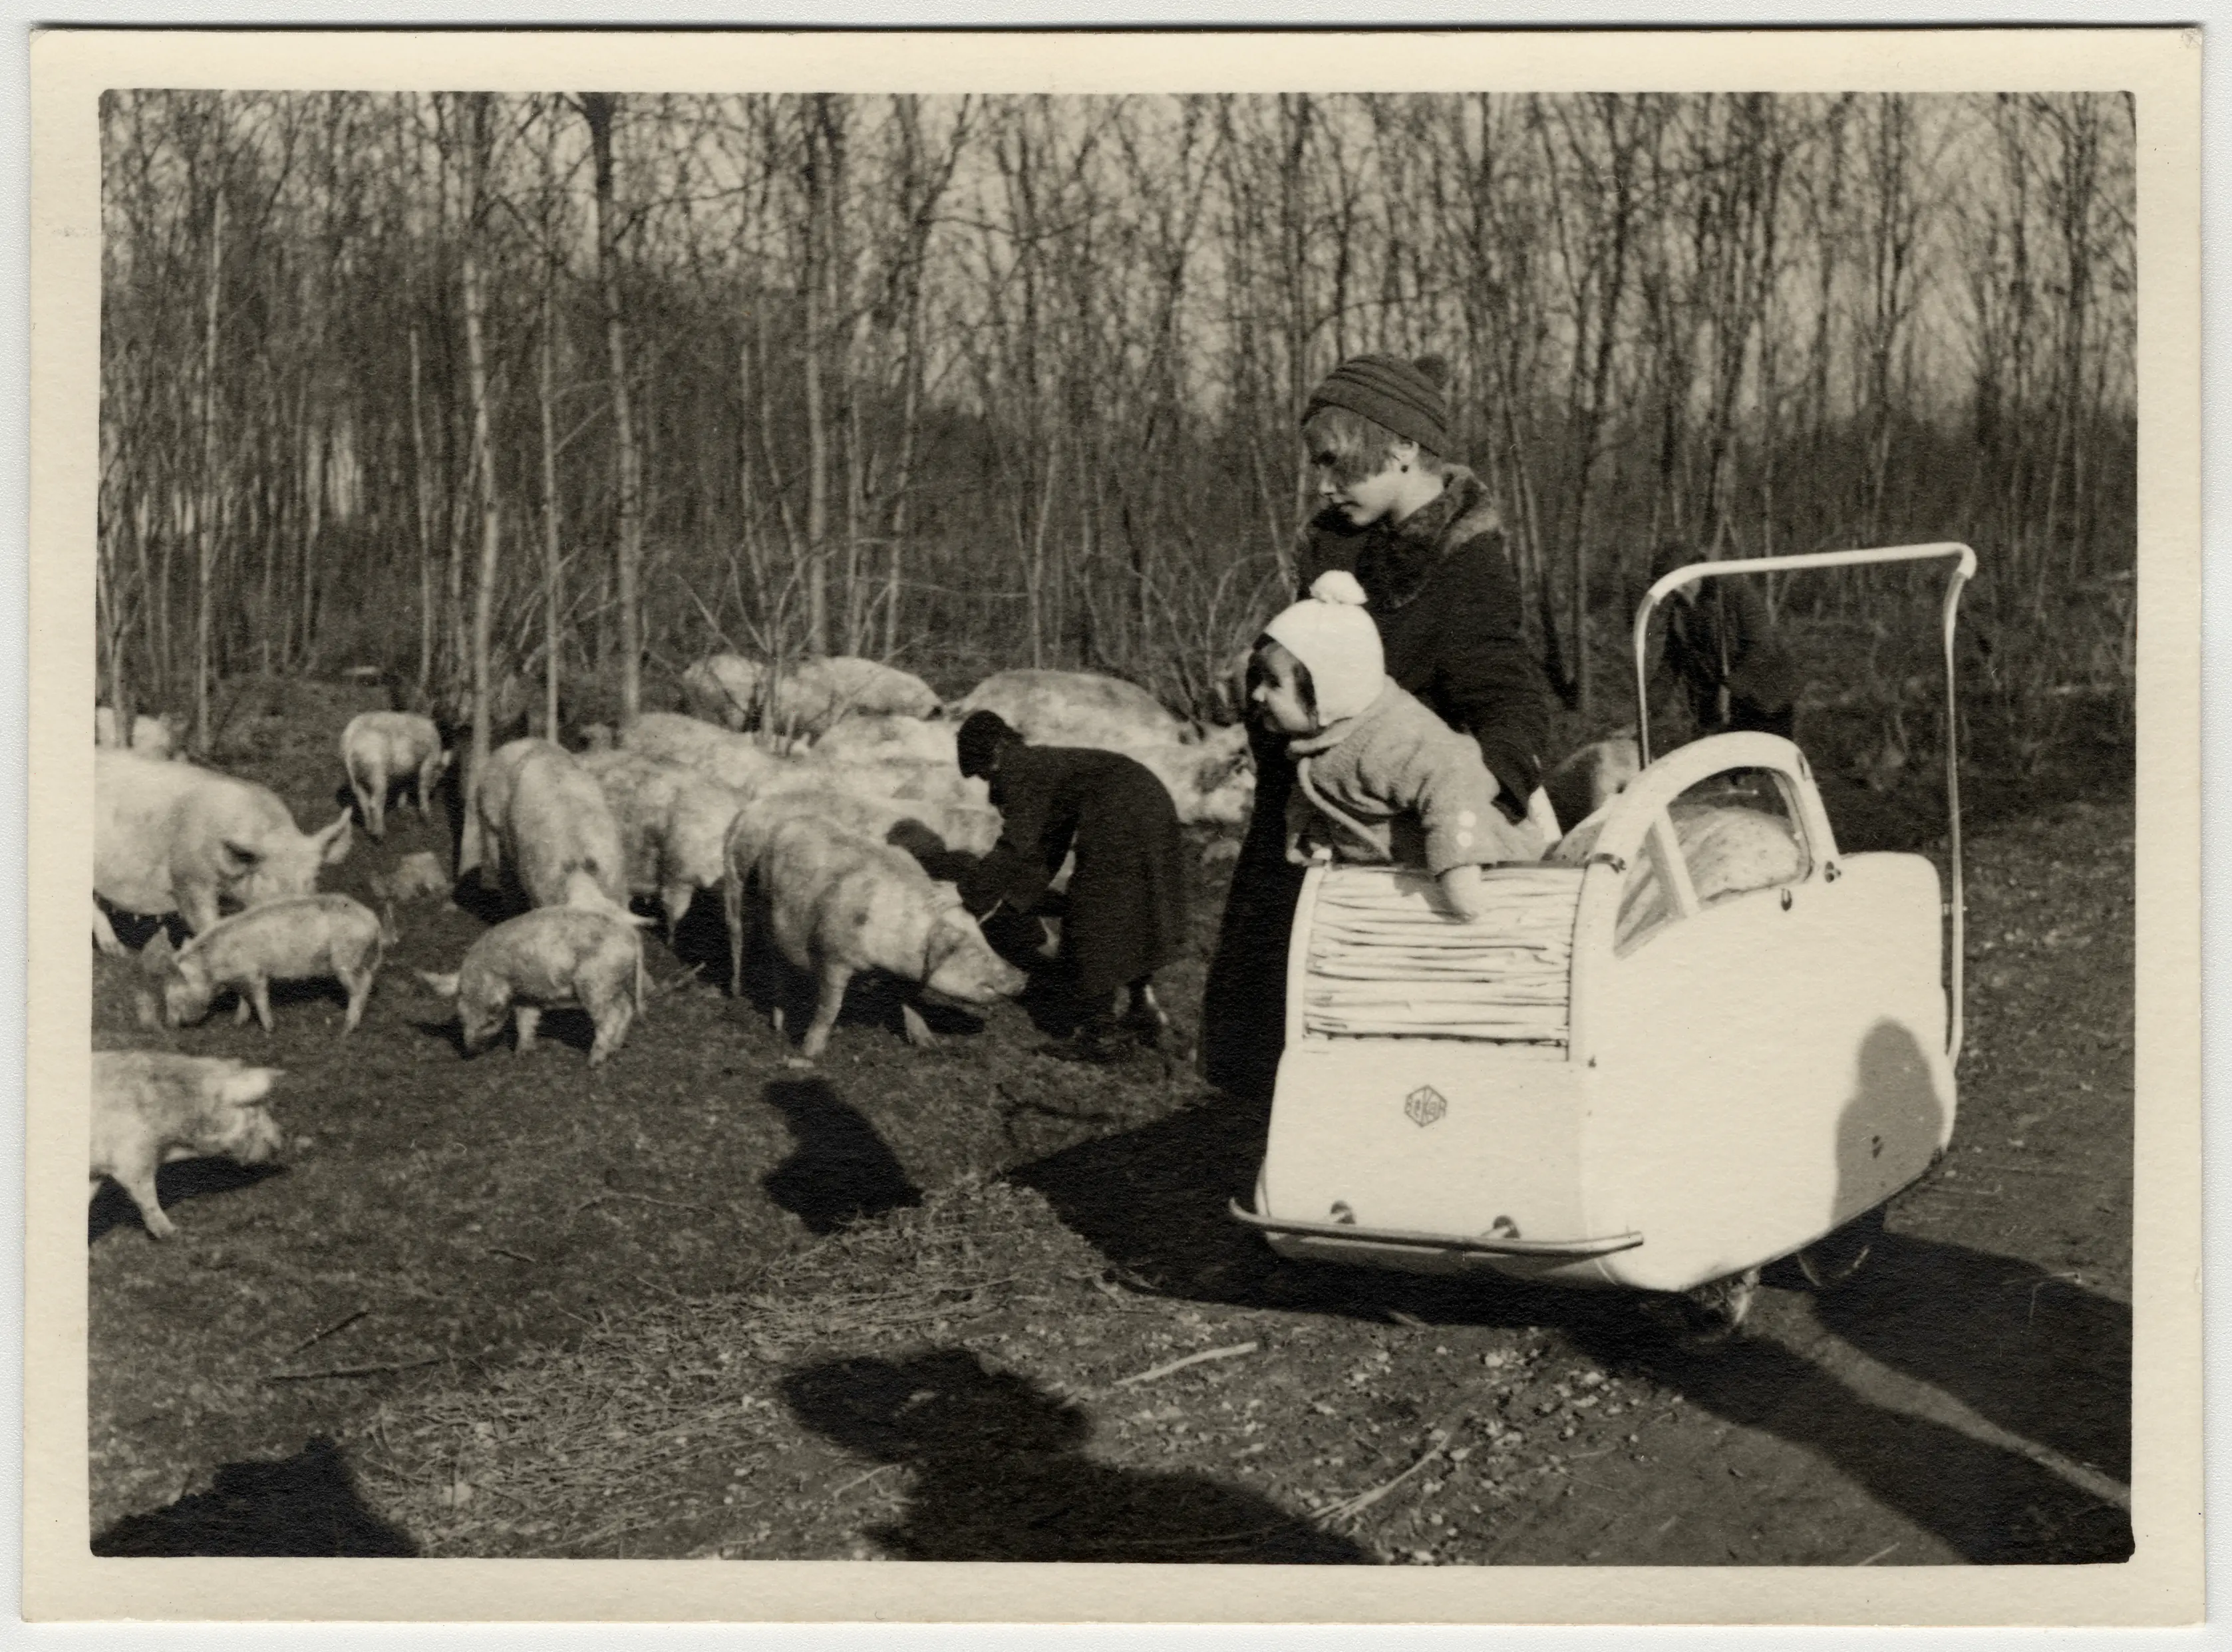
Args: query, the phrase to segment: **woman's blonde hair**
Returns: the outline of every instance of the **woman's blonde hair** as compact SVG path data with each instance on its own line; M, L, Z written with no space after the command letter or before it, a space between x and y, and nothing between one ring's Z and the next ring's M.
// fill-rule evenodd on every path
M1394 446L1405 439L1370 418L1341 406L1321 406L1314 412L1302 426L1302 437L1311 464L1327 464L1337 485L1348 485L1381 472L1392 460ZM1415 463L1425 475L1447 476L1450 466L1442 456L1419 446Z

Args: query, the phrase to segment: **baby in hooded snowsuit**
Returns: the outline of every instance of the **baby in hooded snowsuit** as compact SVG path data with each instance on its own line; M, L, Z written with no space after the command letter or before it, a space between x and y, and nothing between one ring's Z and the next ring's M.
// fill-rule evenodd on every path
M1295 784L1288 802L1288 855L1304 861L1321 852L1340 862L1422 867L1436 877L1450 907L1466 919L1480 916L1479 867L1540 859L1545 845L1530 822L1511 823L1495 803L1498 786L1473 738L1455 731L1387 675L1379 630L1366 609L1366 593L1353 574L1335 569L1319 576L1307 598L1284 609L1267 625L1256 645L1250 698L1266 726L1288 737L1288 752L1295 761Z

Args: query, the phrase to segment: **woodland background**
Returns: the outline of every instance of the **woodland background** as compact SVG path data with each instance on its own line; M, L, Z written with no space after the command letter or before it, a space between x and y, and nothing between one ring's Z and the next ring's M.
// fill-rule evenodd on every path
M228 680L380 669L427 705L525 706L555 728L662 701L661 680L709 649L879 655L953 689L1004 665L1076 666L1136 678L1195 716L1233 715L1222 665L1279 602L1305 498L1295 417L1312 382L1348 353L1437 353L1450 363L1459 450L1502 500L1537 646L1578 730L1626 717L1625 621L1654 544L1677 537L1729 556L1955 537L1977 548L1963 688L1999 760L2039 764L2080 704L2129 725L2135 641L2134 185L2131 104L2115 94L958 96L198 93L115 91L103 100L104 235L98 622L103 697L185 713L191 745L207 751ZM1865 702L1886 751L1928 745L1937 576L1876 574L1781 584L1774 600L1816 659L1822 696Z

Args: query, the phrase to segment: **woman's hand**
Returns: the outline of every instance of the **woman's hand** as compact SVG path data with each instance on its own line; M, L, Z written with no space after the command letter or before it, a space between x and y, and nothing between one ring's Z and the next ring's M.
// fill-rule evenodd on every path
M1485 914L1488 907L1482 891L1479 868L1470 863L1451 868L1439 875L1438 881L1444 902L1457 916L1468 921L1476 920Z

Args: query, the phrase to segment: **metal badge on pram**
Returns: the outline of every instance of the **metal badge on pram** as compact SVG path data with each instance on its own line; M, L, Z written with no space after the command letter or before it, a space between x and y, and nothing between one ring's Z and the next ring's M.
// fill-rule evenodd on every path
M1431 1085L1422 1085L1410 1093L1405 1099L1405 1111L1412 1122L1422 1128L1433 1124L1444 1116L1447 1110L1446 1099Z

